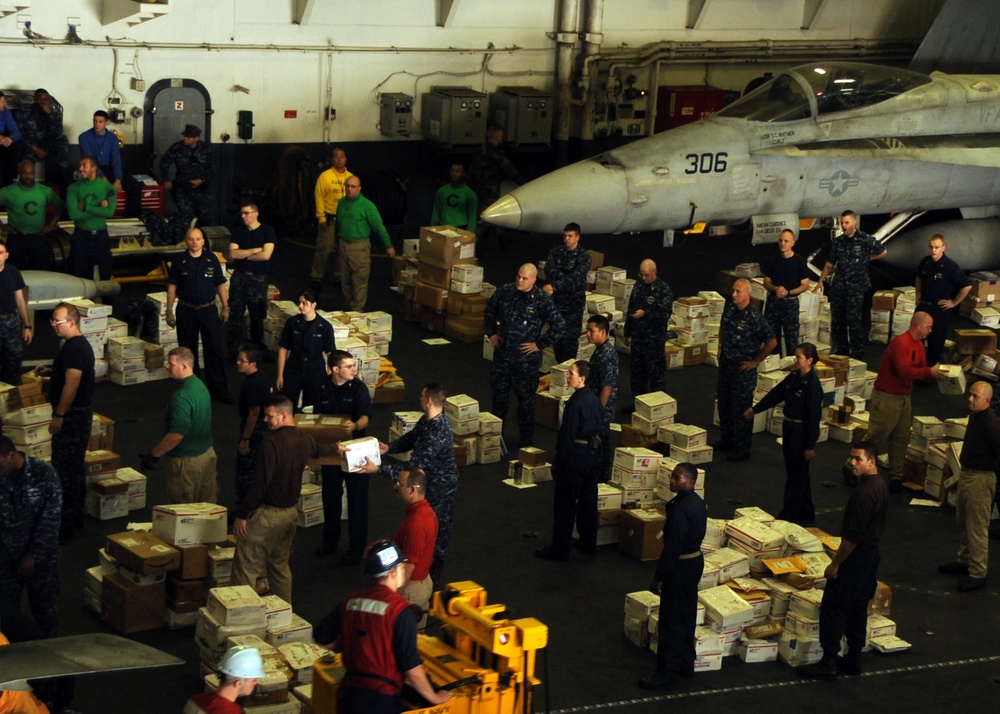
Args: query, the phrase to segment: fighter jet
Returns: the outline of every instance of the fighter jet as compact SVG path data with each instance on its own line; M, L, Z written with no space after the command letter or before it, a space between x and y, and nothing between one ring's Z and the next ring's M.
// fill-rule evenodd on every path
M697 221L734 224L752 220L755 243L775 240L782 228L798 229L800 217L836 216L847 208L864 215L960 208L964 218L984 218L1000 214L1000 75L951 75L935 72L929 75L899 68L835 61L795 66L707 119L641 140L552 172L507 194L482 212L486 221L509 228L557 234L569 216L593 233L618 233L686 228Z

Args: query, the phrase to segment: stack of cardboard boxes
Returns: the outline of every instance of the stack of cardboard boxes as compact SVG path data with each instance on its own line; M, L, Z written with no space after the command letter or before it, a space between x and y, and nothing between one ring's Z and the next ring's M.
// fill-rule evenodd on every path
M478 463L486 464L499 462L501 457L501 445L502 421L488 412L480 412L478 401L468 395L461 394L448 397L444 406L444 413L452 428L454 443L456 464L460 467Z
M226 639L227 647L239 646L254 647L261 653L265 677L261 679L252 694L238 698L235 703L247 714L297 714L311 711L313 671L316 660L329 654L328 650L315 644L299 641L293 641L275 645L270 640L256 634L229 635ZM207 661L203 652L202 669L206 691L217 691L220 685L216 662ZM269 622L275 614L268 604L268 598L264 598Z
M1000 325L1000 312L993 304L1000 296L1000 272L993 270L984 270L971 273L972 288L959 307L960 314L971 319L981 326L996 328Z
M724 657L737 656L747 664L780 660L794 667L814 663L823 655L819 643L819 606L822 599L823 573L836 549L840 542L817 529L803 529L774 519L759 507L737 508L733 520L710 519L701 552L705 553L705 570L699 586L699 604L696 634L696 672L720 669ZM648 591L626 596L625 636L635 644L656 650L659 598ZM909 645L896 637L896 624L890 620L891 590L881 582L869 606L868 643L883 651L896 651Z
M548 460L546 452L538 447L520 447L518 454L518 458L509 462L508 469L508 478L516 485L536 484L541 482L553 480L552 465Z
M422 227L415 251L409 247L403 261L411 261L415 252L417 260L415 282L409 283L413 275L400 276L404 302L404 318L413 320L429 331L441 333L463 342L478 343L483 335L482 320L488 295L484 295L483 269L476 265L474 233L450 226Z

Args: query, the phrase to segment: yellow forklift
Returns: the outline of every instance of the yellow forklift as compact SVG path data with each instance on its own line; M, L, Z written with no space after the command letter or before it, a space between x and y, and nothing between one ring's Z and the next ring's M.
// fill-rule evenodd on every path
M436 688L452 691L453 697L444 704L426 707L415 703L405 714L526 714L532 711L533 689L542 682L535 675L537 652L547 646L548 628L535 618L506 619L506 605L487 603L486 589L472 581L453 582L434 594L430 614L441 622L441 636L418 635L417 647L430 680ZM318 659L314 668L312 705L314 714L336 714L339 683L346 673L337 654ZM403 692L408 702L419 698L408 690Z

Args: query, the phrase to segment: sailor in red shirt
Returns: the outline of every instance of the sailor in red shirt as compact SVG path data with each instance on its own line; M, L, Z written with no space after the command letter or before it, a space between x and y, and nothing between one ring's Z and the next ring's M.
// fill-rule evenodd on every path
M442 704L452 698L449 692L436 692L430 683L416 647L416 620L409 603L397 592L406 584L408 560L392 540L380 540L369 546L362 559L365 572L377 579L375 584L348 597L313 630L316 642L341 651L346 674L339 688L338 714L397 714L407 708L401 696L405 680L419 695L432 705Z
M184 709L184 714L242 714L243 708L236 703L237 698L252 695L259 679L264 678L263 661L258 649L253 647L237 646L228 650L219 663L218 674L220 685L216 692L206 692L196 695L189 699Z
M405 503L404 518L392 537L410 562L406 566L408 573L408 582L401 592L404 598L420 610L418 632L425 629L434 584L429 572L438 531L438 518L425 497L427 482L426 473L419 467L412 466L402 472L395 486L400 499Z
M880 445L887 440L890 469L889 490L893 493L899 493L901 489L905 459L911 426L911 396L914 381L929 381L945 378L938 365L927 367L924 342L933 328L933 319L926 312L916 312L911 320L909 329L892 340L883 355L871 399L869 424L865 440Z

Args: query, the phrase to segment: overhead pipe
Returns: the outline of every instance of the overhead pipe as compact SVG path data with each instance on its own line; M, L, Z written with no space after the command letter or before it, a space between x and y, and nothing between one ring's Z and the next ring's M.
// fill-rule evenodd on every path
M572 102L572 88L574 57L577 38L579 0L561 0L557 32L555 37L556 45L556 95L555 138L557 142L564 144L569 140Z

